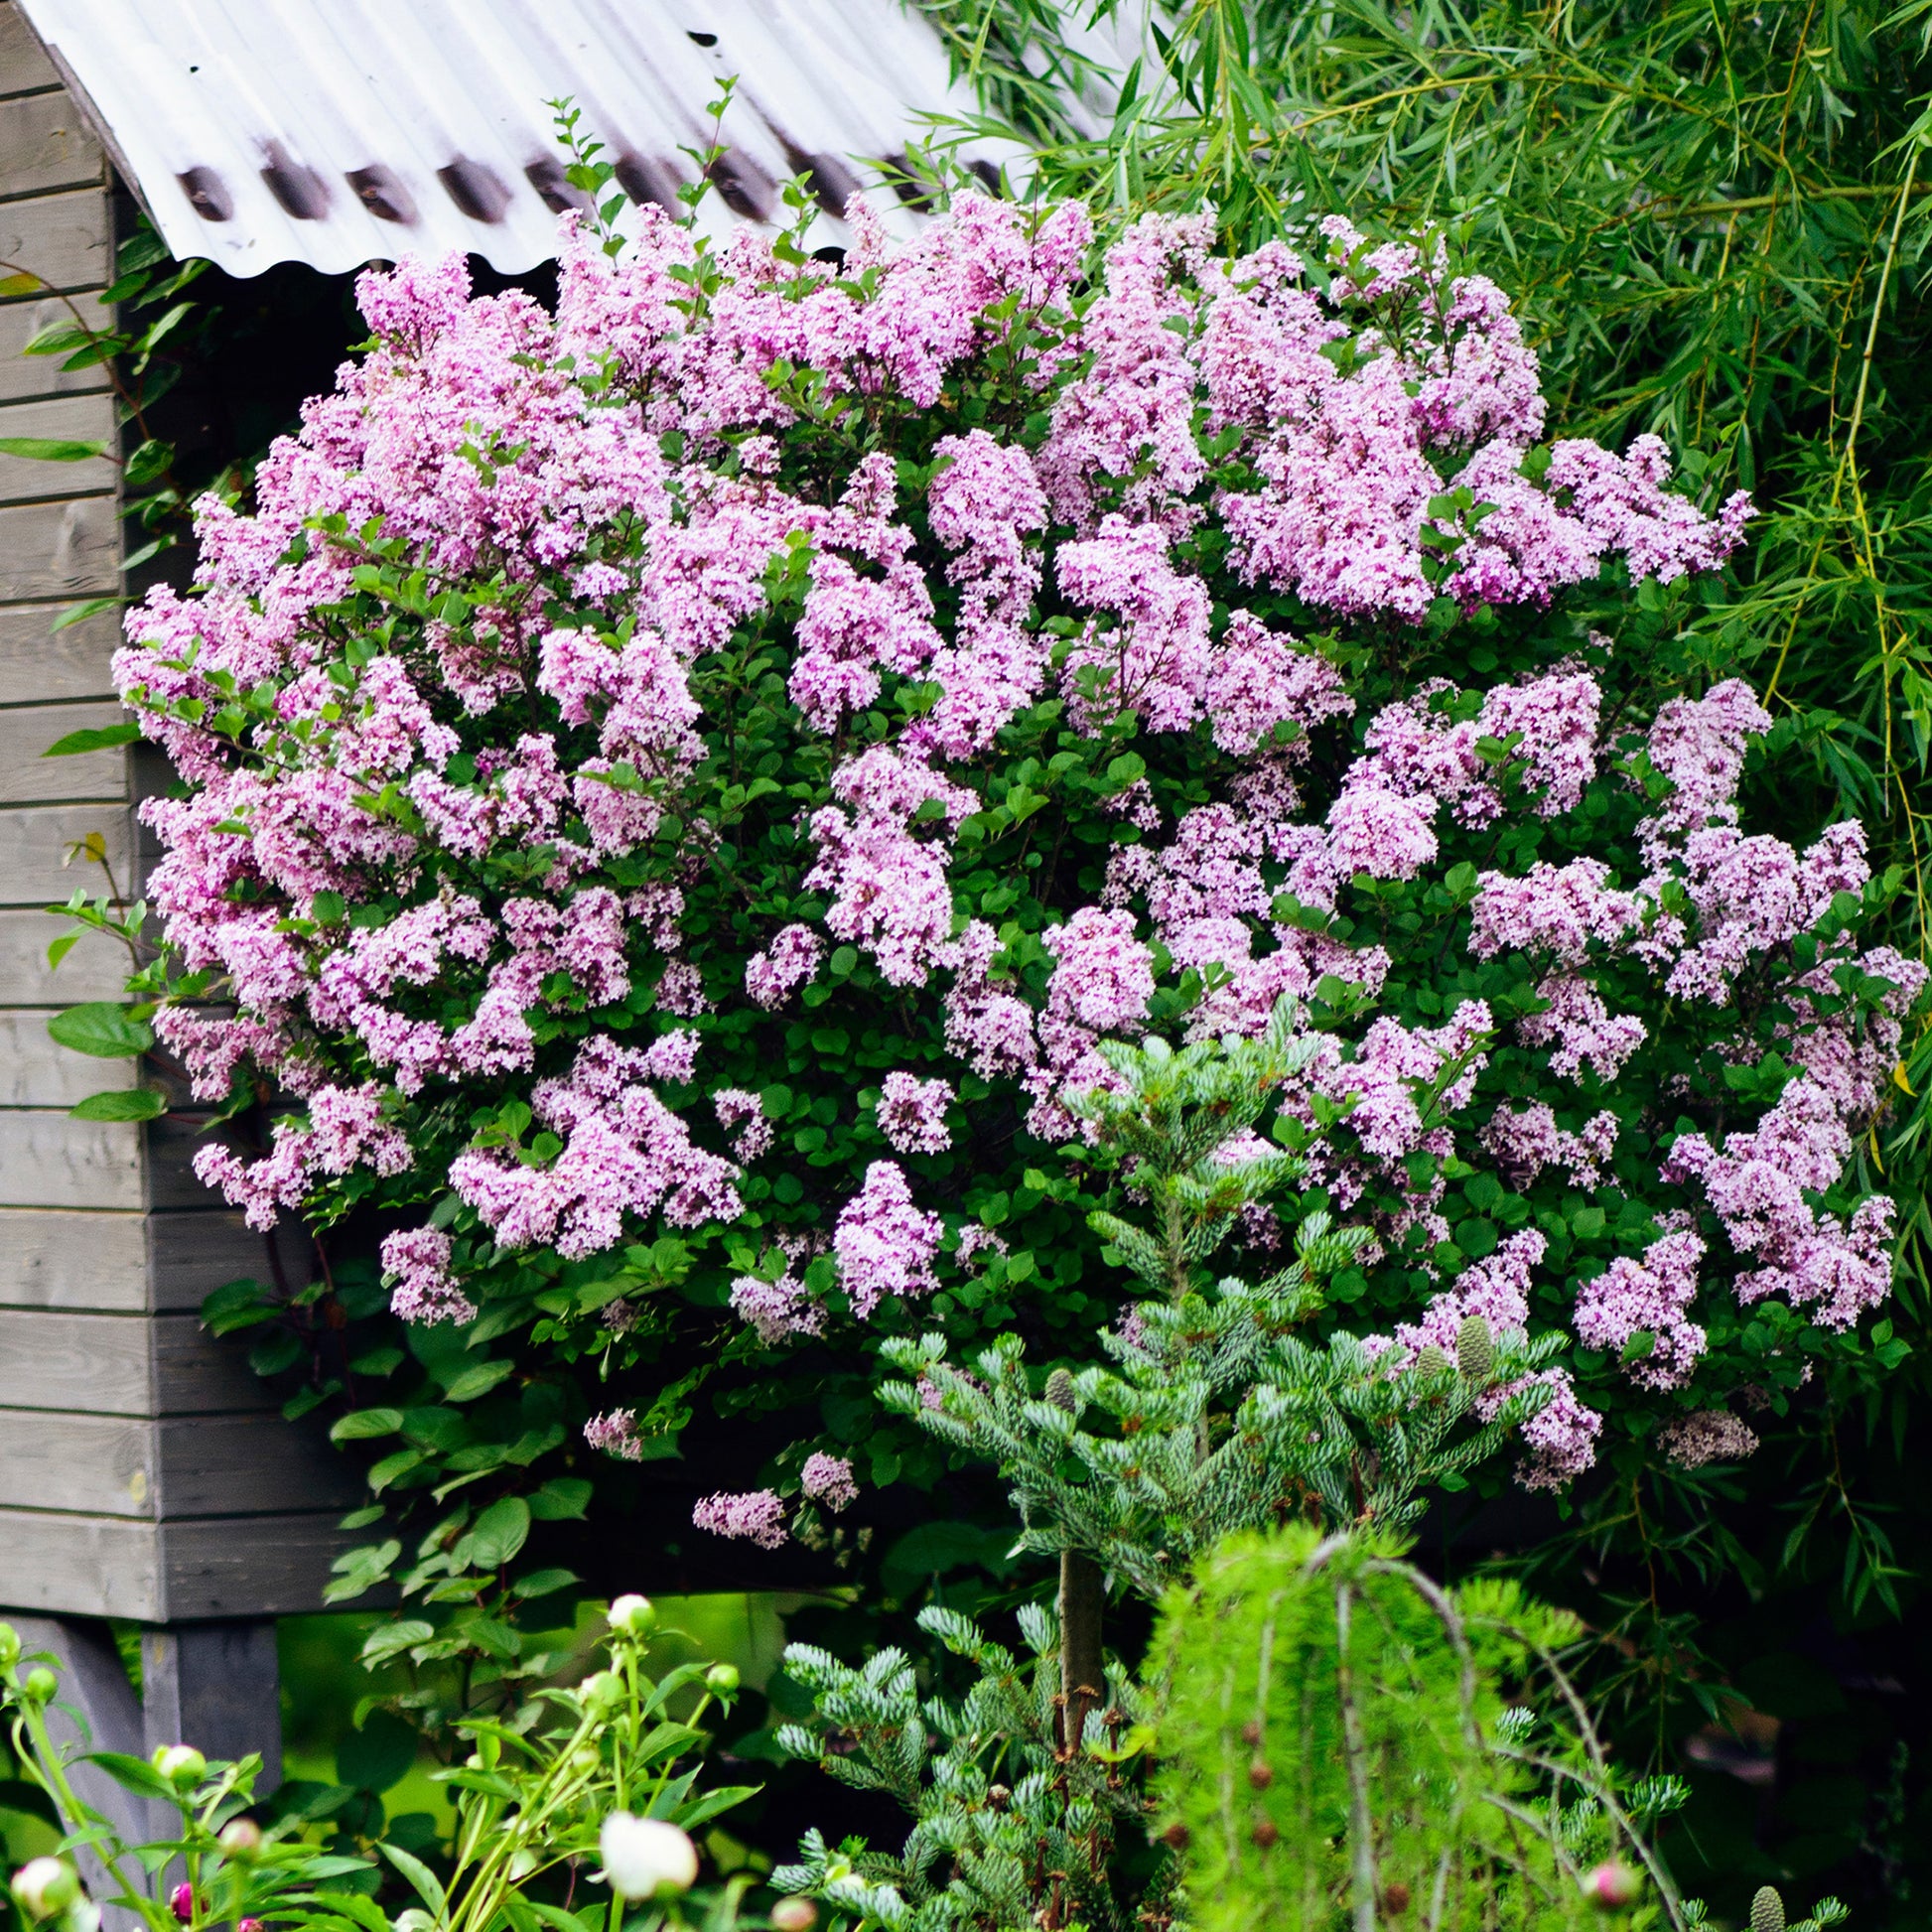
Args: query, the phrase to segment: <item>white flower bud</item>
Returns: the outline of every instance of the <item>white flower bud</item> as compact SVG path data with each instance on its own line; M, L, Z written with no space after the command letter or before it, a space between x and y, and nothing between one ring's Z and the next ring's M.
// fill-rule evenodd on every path
M698 1874L698 1852L686 1833L666 1821L642 1818L621 1812L610 1815L603 1824L599 1840L607 1881L620 1896L629 1899L649 1899L663 1892L682 1892L692 1886Z
M157 1747L152 1757L153 1766L163 1777L179 1787L198 1785L207 1774L207 1759L201 1751L187 1744Z
M608 1623L613 1630L639 1638L646 1637L656 1623L656 1613L650 1601L640 1594L626 1593L614 1598L608 1610Z
M33 1860L16 1873L12 1881L12 1896L29 1919L42 1919L63 1911L75 1902L80 1894L79 1878L72 1866L54 1857L41 1857Z

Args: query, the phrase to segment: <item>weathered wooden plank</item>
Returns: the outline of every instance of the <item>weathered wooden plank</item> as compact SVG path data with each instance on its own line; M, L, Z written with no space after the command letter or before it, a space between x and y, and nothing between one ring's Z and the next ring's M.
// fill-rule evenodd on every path
M156 1414L162 1416L244 1414L279 1409L279 1398L247 1364L248 1349L258 1335L217 1337L205 1328L197 1314L167 1314L147 1317L152 1336Z
M166 1620L294 1614L320 1609L333 1562L347 1549L369 1539L370 1531L343 1532L336 1513L164 1523L160 1528ZM355 1606L363 1609L385 1598L373 1593ZM0 1522L0 1543L6 1527Z
M138 1212L85 1212L52 1209L0 1208L0 1306L138 1313L149 1308L150 1233L147 1218Z
M145 1206L140 1129L130 1123L82 1123L60 1111L0 1110L0 1206L127 1209Z
M59 75L28 23L13 4L0 4L0 93L14 93L58 84Z
M98 1058L60 1045L48 1035L47 1024L53 1010L18 1010L0 1011L0 1106L69 1108L95 1092L128 1088L136 1082L135 1061Z
M9 1508L0 1510L0 1606L158 1622L166 1617L161 1534L153 1522Z
M158 1311L198 1311L207 1295L234 1280L248 1278L299 1288L315 1275L311 1245L299 1226L286 1217L273 1236L280 1263L279 1274L269 1252L270 1236L247 1228L239 1211L158 1212L149 1218L151 1269L150 1306Z
M85 933L68 953L58 971L48 965L47 946L67 929L65 921L36 908L0 912L0 1005L15 1003L56 1006L120 997L129 967L129 953L114 941L96 933Z
M148 1205L155 1209L215 1207L221 1205L221 1197L205 1187L192 1171L192 1160L209 1141L206 1127L192 1118L171 1115L150 1124L146 1132Z
M152 1336L145 1316L0 1309L0 1407L140 1418L153 1414Z
M10 703L23 703L112 698L111 656L121 642L120 616L112 610L56 630L53 624L71 605L59 603L0 607L0 684Z
M247 1340L213 1337L193 1313L152 1316L37 1309L0 1309L0 1408L130 1417L248 1414L272 1408L276 1398L246 1364Z
M77 886L93 897L105 888L98 866L82 860L65 866L63 861L69 849L96 831L104 838L108 862L122 891L128 887L132 829L128 812L111 804L0 808L0 904L41 907L67 900ZM50 921L50 939L61 930Z
M142 1420L94 1415L53 1415L37 1411L0 1409L0 1506L64 1510L146 1519L156 1514L156 1425Z
M0 437L29 437L78 441L113 447L118 436L110 396L100 393L57 397L11 403L0 408ZM114 490L119 483L118 466L107 456L67 463L0 455L0 502L6 503ZM0 101L0 122L9 109Z
M0 1507L58 1510L114 1517L175 1519L354 1508L364 1496L360 1473L331 1445L321 1424L289 1424L279 1415L152 1420L0 1408Z
M102 152L74 100L62 90L0 101L0 181L9 195L27 195L99 184L102 178Z
M96 293L79 293L66 298L44 295L37 299L0 306L0 402L56 395L105 391L111 386L99 364L64 371L65 355L28 357L24 352L26 345L54 324L72 324L77 309L80 320L93 329L106 329L111 323L111 314Z
M291 1424L277 1412L248 1417L178 1418L156 1424L159 1514L169 1519L322 1509L347 1510L364 1500L365 1490L359 1471L327 1438L326 1428L317 1418Z
M124 721L127 715L116 702L75 705L26 705L0 710L0 804L125 799L128 794L127 753L121 749L50 758L44 756L51 745L73 731L110 727Z
M104 495L0 509L0 602L74 598L119 593L120 541L116 498Z
M55 290L73 291L103 288L110 279L111 253L109 241L107 198L100 188L83 190L0 205L0 259L33 274Z

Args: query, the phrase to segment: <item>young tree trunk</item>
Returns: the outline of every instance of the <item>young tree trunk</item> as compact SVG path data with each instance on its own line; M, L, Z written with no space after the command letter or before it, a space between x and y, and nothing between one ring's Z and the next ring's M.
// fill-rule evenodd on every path
M1105 1679L1102 1649L1102 1629L1105 1594L1102 1568L1088 1555L1067 1549L1061 1555L1058 1611L1060 1624L1064 1745L1070 1749L1078 1747L1087 1714L1104 1706Z

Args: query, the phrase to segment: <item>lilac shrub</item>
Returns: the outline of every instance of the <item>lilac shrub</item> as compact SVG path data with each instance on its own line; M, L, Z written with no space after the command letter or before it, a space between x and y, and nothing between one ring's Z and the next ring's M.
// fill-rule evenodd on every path
M1369 1232L1325 1317L1412 1354L1467 1315L1569 1338L1520 1465L1528 1482L1562 1486L1606 1456L1704 1462L1755 1441L1739 1411L1782 1408L1888 1293L1890 1206L1858 1165L1924 971L1863 936L1888 897L1849 821L1798 847L1747 828L1740 795L1767 714L1685 641L1751 506L1697 507L1655 436L1621 454L1548 433L1536 360L1498 288L1424 245L1368 243L1345 223L1225 260L1204 220L1143 219L1101 253L1084 210L969 200L896 249L861 212L842 262L743 233L719 253L652 212L619 265L567 228L554 316L520 293L474 299L456 259L361 278L372 344L261 468L254 515L204 505L200 585L154 592L131 620L118 684L182 781L143 809L165 852L149 888L169 952L142 984L161 1042L230 1126L196 1165L259 1229L299 1214L329 1243L373 1228L399 1317L466 1326L472 1363L508 1355L522 1374L459 1429L408 1434L377 1479L400 1494L481 1469L489 1492L531 1486L584 1440L620 1463L673 1450L701 1387L719 1415L820 1402L769 1463L706 1468L699 1523L766 1546L881 1480L938 1481L944 1451L853 1399L881 1340L925 1326L961 1344L1017 1324L1088 1353L1123 1293L1084 1217L1113 1183L1088 1143L1109 1040L1257 1035L1285 994L1319 1043L1270 1118L1309 1169L1296 1204L1247 1213L1239 1238L1262 1259L1311 1206Z

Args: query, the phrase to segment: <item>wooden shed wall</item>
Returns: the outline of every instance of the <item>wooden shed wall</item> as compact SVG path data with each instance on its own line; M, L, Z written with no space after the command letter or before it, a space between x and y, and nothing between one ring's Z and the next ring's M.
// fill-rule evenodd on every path
M345 1540L334 1526L357 1488L326 1442L283 1422L233 1345L213 1342L194 1313L207 1291L266 1266L262 1241L198 1185L189 1167L197 1142L191 1123L88 1124L66 1112L85 1093L133 1079L129 1063L85 1060L51 1041L45 1022L60 1006L119 996L124 960L111 943L88 937L52 974L45 947L62 928L41 909L81 886L98 891L98 869L62 864L67 843L99 832L124 887L145 861L132 809L154 755L113 752L46 761L39 755L63 734L115 717L108 663L120 632L111 613L56 632L53 621L74 601L121 590L117 472L109 462L53 465L0 457L0 1607L129 1617L148 1623L316 1608L331 1562ZM48 280L93 317L112 273L112 206L104 157L23 19L0 0L0 259ZM118 431L100 370L62 373L57 359L22 358L19 348L64 308L47 294L0 302L0 434L112 441Z

